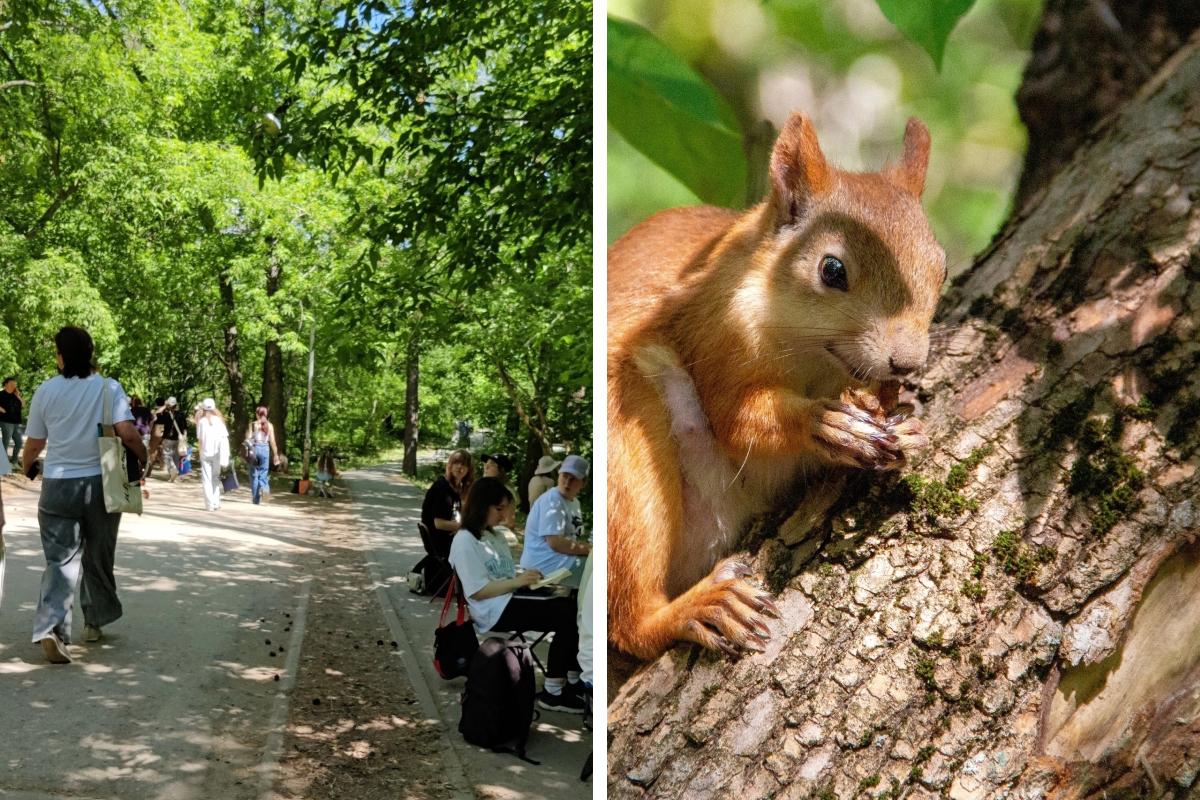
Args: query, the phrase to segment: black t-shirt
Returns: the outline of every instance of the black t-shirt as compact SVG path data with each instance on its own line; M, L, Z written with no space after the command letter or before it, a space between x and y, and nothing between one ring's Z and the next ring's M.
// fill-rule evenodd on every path
M186 438L187 434L187 420L186 415L180 411L174 411L175 424L172 424L172 412L167 411L163 411L155 418L155 425L163 425L163 439L177 439ZM176 424L178 427L178 434L176 431Z
M21 420L23 401L14 394L0 389L0 422L20 424Z
M448 556L450 539L449 532L438 530L434 524L434 519L453 519L456 510L460 509L460 496L444 476L440 476L426 493L422 505L421 520L427 526L434 540L438 545L437 549L441 555ZM444 549L440 546L442 542L446 543Z

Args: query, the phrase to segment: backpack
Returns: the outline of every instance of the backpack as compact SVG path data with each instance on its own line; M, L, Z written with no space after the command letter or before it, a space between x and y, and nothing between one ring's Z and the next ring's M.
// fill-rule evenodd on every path
M534 718L535 680L534 663L527 645L492 638L484 641L471 661L466 684L461 700L462 708L459 730L468 743L488 748L496 752L509 752L532 764L539 764L526 756L526 745Z

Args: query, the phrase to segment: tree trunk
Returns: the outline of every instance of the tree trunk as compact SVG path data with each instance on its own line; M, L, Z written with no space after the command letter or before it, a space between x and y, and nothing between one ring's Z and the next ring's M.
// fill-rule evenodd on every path
M419 379L419 336L415 330L409 338L406 359L406 378L404 444L404 453L402 465L403 473L415 477L417 469L417 450L419 435L419 403L418 399Z
M1028 129L1029 145L1014 207L1018 208L1068 162L1099 122L1126 103L1200 25L1200 3L1190 0L1048 0L1017 98L1019 112Z
M266 343L263 366L262 394L263 402L269 407L269 419L274 428L277 447L281 454L287 452L287 410L284 377L283 355L277 339L273 337L278 333L272 330ZM281 278L282 268L273 252L269 260L266 283L268 302L277 294Z
M240 437L244 437L249 425L251 414L247 403L244 378L240 362L239 332L236 323L236 308L232 283L226 270L222 269L218 274L219 290L224 318L223 330L224 334L224 360L230 393L230 413L233 423L234 441L241 441Z
M924 460L889 480L851 473L803 495L749 537L750 561L783 610L764 652L732 660L680 646L626 680L610 704L609 797L966 798L1139 798L1200 796L1200 603L1200 518L1196 510L1200 401L1200 136L1200 45L1183 48L1008 225L971 271L949 293L939 314L949 333L916 391L933 445Z

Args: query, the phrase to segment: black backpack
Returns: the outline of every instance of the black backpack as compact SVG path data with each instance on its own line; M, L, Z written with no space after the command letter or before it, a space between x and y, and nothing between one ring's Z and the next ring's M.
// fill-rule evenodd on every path
M466 686L462 696L462 714L458 728L467 742L499 752L512 752L528 763L539 764L526 757L526 744L535 715L534 702L536 689L534 663L527 645L495 639L489 639L481 643L470 664Z

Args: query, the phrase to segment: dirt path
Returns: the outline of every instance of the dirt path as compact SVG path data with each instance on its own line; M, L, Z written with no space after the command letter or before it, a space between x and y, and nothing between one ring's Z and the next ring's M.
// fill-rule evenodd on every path
M252 507L244 489L228 497L220 513L204 513L197 483L153 481L146 515L122 519L116 579L126 612L99 643L84 645L78 614L73 665L49 666L29 638L43 562L36 523L37 484L5 478L7 574L0 606L0 727L21 733L0 738L0 799L43 800L54 798L288 800L350 798L544 798L590 796L591 785L578 782L578 769L591 745L576 716L547 713L536 724L529 748L542 767L468 746L457 733L457 698L464 680L443 682L432 671L430 650L436 609L425 598L407 593L404 576L421 551L414 530L421 492L384 467L346 476L337 500L303 498L278 491L271 505Z

